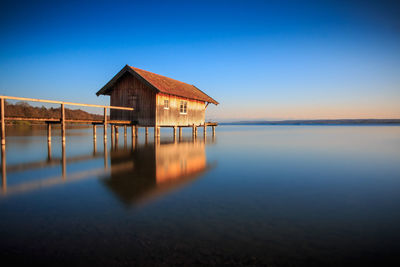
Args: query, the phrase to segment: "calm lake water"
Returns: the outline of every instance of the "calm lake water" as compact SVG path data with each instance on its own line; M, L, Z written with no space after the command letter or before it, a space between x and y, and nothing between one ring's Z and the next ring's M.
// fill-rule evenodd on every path
M182 140L174 142L171 129L162 129L160 142L155 144L151 132L146 143L142 130L137 141L132 144L129 130L126 142L121 128L117 145L111 145L110 136L107 145L103 144L102 129L98 130L97 143L94 147L91 128L67 129L67 142L63 151L58 130L54 129L51 151L49 156L45 129L7 129L6 177L3 172L0 199L0 257L2 263L49 264L70 266L113 265L131 266L206 265L330 266L357 265L399 266L400 242L400 126L218 126L215 139L208 135L204 142L201 129L196 141L192 140L190 131L185 132Z

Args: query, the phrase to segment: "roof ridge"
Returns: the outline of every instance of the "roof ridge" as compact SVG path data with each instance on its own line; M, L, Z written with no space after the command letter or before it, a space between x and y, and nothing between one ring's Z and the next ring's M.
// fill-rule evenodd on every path
M191 84L177 80L173 78L169 77L159 74L149 71L142 69L132 66L128 65L131 68L133 68L133 70L137 69L141 71L147 72L155 75L161 76L161 77L176 81L177 82L189 85L191 85Z

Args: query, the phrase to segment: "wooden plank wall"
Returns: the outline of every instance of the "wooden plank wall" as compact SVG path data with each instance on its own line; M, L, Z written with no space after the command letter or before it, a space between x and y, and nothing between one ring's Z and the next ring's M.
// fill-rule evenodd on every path
M137 100L136 104L135 111L111 110L110 115L111 120L128 120L133 121L138 124L142 126L154 126L155 122L155 97L156 95L153 89L148 87L147 85L140 81L135 77L129 74L124 74L115 85L114 89L111 93L110 98L111 105L127 107L132 107L130 99L131 96L136 96Z
M157 94L157 117L156 121L158 126L186 126L194 124L199 125L204 124L205 120L205 102L201 101L188 99L176 96L163 94L159 93L161 94ZM187 114L180 114L180 101L187 101ZM165 99L169 100L169 108L165 110L164 103Z

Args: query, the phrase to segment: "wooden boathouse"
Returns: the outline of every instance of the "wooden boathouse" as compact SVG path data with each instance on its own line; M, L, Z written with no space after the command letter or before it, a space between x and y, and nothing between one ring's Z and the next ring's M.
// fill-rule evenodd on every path
M133 108L133 111L119 110L110 110L110 120L125 121L130 121L135 125L139 127L146 127L146 133L148 132L147 127L155 127L155 136L159 136L160 127L173 127L175 136L177 127L181 131L181 127L193 127L193 132L196 136L197 127L204 127L204 132L207 126L211 126L214 133L217 123L205 123L205 111L210 103L218 105L219 103L195 86L167 77L127 65L122 70L117 73L107 84L96 93L97 96L102 95L110 95L110 105L122 107Z

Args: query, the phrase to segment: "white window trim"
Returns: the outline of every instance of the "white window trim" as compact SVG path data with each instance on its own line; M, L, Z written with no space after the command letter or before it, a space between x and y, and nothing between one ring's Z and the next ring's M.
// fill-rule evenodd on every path
M170 100L165 99L164 100L164 109L168 110L169 108L169 104L170 106L169 101ZM165 101L168 101L168 107L165 106Z
M183 100L180 102L186 103L186 112L182 112L180 111L180 114L185 115L187 115L187 101ZM180 109L180 107L178 108Z

